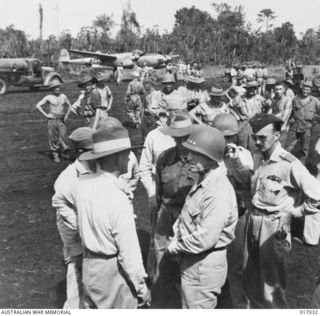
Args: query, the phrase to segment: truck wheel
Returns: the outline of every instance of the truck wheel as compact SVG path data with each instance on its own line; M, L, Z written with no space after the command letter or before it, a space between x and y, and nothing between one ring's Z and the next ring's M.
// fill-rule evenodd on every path
M222 81L226 83L230 82L231 80L230 76L228 75L226 75L222 77Z
M6 93L7 89L7 84L5 80L1 78L0 79L0 95L2 95Z

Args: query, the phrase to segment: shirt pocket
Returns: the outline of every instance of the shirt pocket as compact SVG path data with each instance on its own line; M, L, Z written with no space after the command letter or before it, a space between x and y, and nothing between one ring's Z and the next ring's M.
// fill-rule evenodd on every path
M263 178L260 180L259 193L262 204L263 203L268 204L266 205L276 206L280 204L282 199L284 185L282 180L281 179L277 180L271 179L267 177L268 178Z

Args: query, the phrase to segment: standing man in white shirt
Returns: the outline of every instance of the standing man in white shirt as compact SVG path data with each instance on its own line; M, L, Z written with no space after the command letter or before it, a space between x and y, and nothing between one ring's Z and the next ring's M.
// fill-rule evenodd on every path
M83 299L81 282L82 258L82 250L78 227L78 220L77 211L75 205L74 195L75 187L81 175L89 174L95 171L95 162L80 162L78 157L73 164L68 166L58 177L54 185L55 193L52 199L52 206L56 209L57 227L63 243L63 253L65 262L67 266L66 286L67 290L67 299L64 305L65 309L74 309L83 308ZM84 152L92 149L92 138L93 130L89 127L82 127L73 131L69 137L70 143L77 153L77 156Z
M81 177L76 190L76 204L79 214L79 231L84 249L83 270L84 304L86 308L97 308L101 309L112 308L137 308L138 304L144 305L149 303L150 297L145 281L146 275L144 268L131 205L127 196L119 187L119 176L127 171L130 149L132 149L128 133L122 126L109 126L97 130L93 135L93 150L82 154L79 160L84 161L96 160L100 168L99 172L95 174Z

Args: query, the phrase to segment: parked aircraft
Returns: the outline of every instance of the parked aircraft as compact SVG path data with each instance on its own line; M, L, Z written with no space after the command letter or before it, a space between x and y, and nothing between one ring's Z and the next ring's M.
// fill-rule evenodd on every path
M165 55L161 53L155 54L147 54L140 51L129 52L114 54L109 54L97 52L93 52L85 51L70 49L69 52L80 55L85 57L99 60L100 64L101 65L115 67L122 64L124 68L133 68L136 64L141 67L145 65L156 69L165 67L167 63L171 62L172 58L178 57L180 55Z

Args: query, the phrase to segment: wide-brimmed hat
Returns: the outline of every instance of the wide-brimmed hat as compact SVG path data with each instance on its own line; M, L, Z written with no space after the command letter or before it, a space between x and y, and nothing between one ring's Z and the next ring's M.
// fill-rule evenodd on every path
M163 97L164 102L166 105L166 109L169 110L180 110L187 109L187 100L185 96L178 92L174 92L172 93Z
M96 74L95 78L97 82L102 82L106 80L106 78L105 74L104 74L101 72L100 72Z
M258 82L255 80L250 80L250 82L249 80L245 86L246 89L255 88L259 87L260 86Z
M78 84L79 87L81 88L87 84L88 83L92 83L94 82L94 78L90 77L92 76L86 75L85 75Z
M69 139L70 140L74 143L76 149L79 150L87 149L91 149L93 148L93 144L92 137L94 131L92 128L88 127L80 127L75 130L70 134Z
M51 90L57 87L60 87L62 85L60 81L58 80L53 80L49 86L49 90L50 88Z
M271 77L270 77L266 79L265 84L266 85L275 85L276 81L276 79Z
M219 97L224 95L225 94L223 89L222 88L222 87L213 86L210 91L209 94L212 97Z
M200 77L188 76L186 80L189 83L197 84L201 84L206 81L205 80L203 77Z
M181 137L189 135L191 132L193 127L193 123L192 122L191 117L187 110L181 110L170 116L168 120L168 126L161 128L160 131L165 134L174 137Z
M292 80L293 79L286 79L283 81L286 85L287 84L292 87L294 86L294 84Z
M93 144L93 149L80 155L79 160L83 161L92 160L114 154L123 151L135 148L142 148L142 146L131 146L129 135L127 130L121 126L113 125L105 126L95 131L92 136Z

